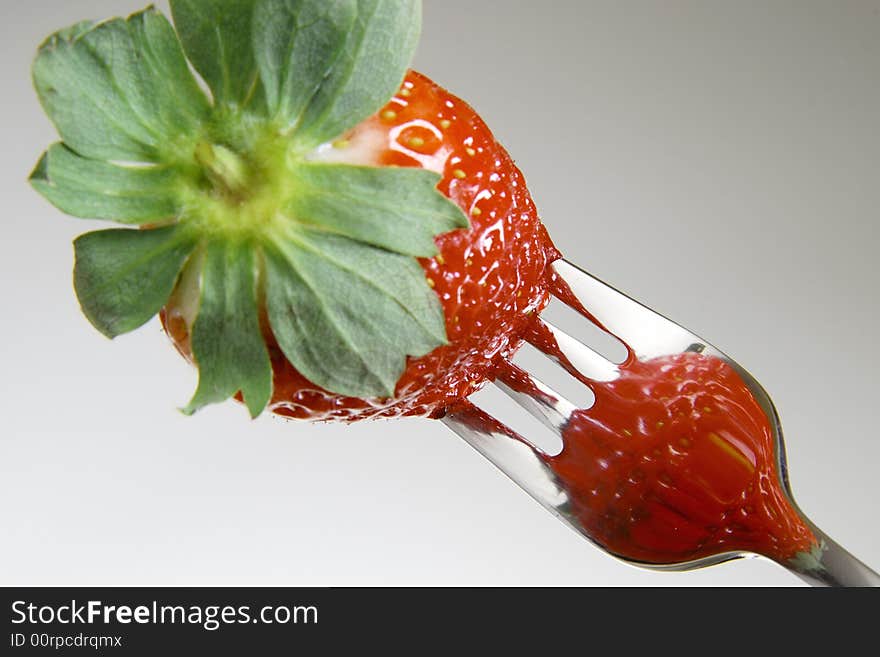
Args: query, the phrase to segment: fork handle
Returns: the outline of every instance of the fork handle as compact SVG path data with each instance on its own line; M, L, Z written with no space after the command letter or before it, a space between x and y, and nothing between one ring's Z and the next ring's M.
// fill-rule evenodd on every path
M814 533L821 547L821 554L818 563L809 563L809 560L796 560L782 565L812 586L825 587L880 587L880 575L859 560L817 528L811 524Z

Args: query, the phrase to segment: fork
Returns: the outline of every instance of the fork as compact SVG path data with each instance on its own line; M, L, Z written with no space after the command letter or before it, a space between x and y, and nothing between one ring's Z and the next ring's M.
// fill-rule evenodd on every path
M854 557L807 520L795 503L789 485L780 419L770 398L757 380L728 356L695 334L643 305L568 262L561 259L552 265L565 293L554 292L555 296L607 332L626 344L632 357L645 361L656 358L691 353L718 359L730 366L740 377L768 421L772 437L776 476L787 501L816 539L816 547L810 557L775 561L813 586L880 586L880 575ZM613 556L633 565L654 570L687 571L739 558L759 557L763 555L743 550L726 551L671 563L653 563L635 559L613 552L599 542L595 532L574 513L570 492L551 464L551 456L470 400L447 414L442 421L548 510L577 532ZM502 375L493 384L563 439L563 453L566 448L565 430L570 424L574 413L586 413L536 377L509 364L512 371L518 372L517 381ZM535 321L552 336L558 348L556 360L590 388L599 390L621 376L620 366L538 316Z

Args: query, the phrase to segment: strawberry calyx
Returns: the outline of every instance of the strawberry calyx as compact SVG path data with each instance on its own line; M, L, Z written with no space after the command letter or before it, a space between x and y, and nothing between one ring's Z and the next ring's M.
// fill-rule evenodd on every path
M85 316L109 338L138 328L159 312L171 298L192 310L192 353L199 370L199 386L185 412L241 394L253 417L264 409L272 394L272 368L266 343L269 338L304 377L327 391L362 398L391 397L409 356L421 357L447 341L443 310L417 259L436 255L435 237L470 225L461 209L437 190L440 174L411 168L362 166L324 161L315 155L380 109L400 87L414 51L420 29L421 5L418 0L171 0L175 27L152 6L125 19L81 23L54 34L41 46L33 66L34 87L63 140L45 152L30 177L35 189L67 214L135 226L86 233L75 241L74 285ZM190 63L210 89L207 95L189 69Z

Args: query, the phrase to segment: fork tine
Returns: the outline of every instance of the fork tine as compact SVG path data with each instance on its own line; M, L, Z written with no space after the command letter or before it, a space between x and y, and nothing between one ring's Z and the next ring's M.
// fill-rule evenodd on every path
M587 345L574 338L546 320L539 320L553 336L559 349L563 356L563 359L549 353L548 357L557 362L574 376L582 380L584 376L594 381L603 382L609 382L618 378L620 374L618 366Z
M515 365L508 363L506 367L502 369L495 381L495 385L529 413L550 429L560 435L577 407L544 383Z
M547 509L571 524L565 513L568 502L568 496L558 482L556 476L545 463L542 454L532 447L514 431L481 409L468 402L445 416L441 421L462 438Z
M569 287L579 303L606 331L623 341L640 357L653 357L693 349L694 345L707 344L703 340L691 332L566 261L561 259L553 265L556 272ZM581 310L571 304L571 300L560 299L577 310Z

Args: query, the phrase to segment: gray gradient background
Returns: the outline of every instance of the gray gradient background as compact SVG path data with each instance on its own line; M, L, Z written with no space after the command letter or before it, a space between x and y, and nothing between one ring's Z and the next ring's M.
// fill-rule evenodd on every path
M880 204L880 1L631 2L427 0L425 32L416 66L474 104L517 160L555 240L569 258L702 334L749 367L773 394L785 423L793 485L800 503L821 527L868 563L880 568L877 400L880 353L872 344L880 320L877 209ZM231 402L186 419L175 410L194 390L195 374L168 345L156 322L111 344L81 317L71 287L72 237L99 224L65 218L30 190L23 180L42 149L56 138L30 87L28 68L36 44L51 31L85 17L108 17L141 8L138 0L3 1L2 124L0 283L0 410L0 584L506 585L792 585L799 581L766 561L742 561L690 574L651 574L620 564L577 537L436 421L410 420L343 427L286 423L267 416L253 423Z

